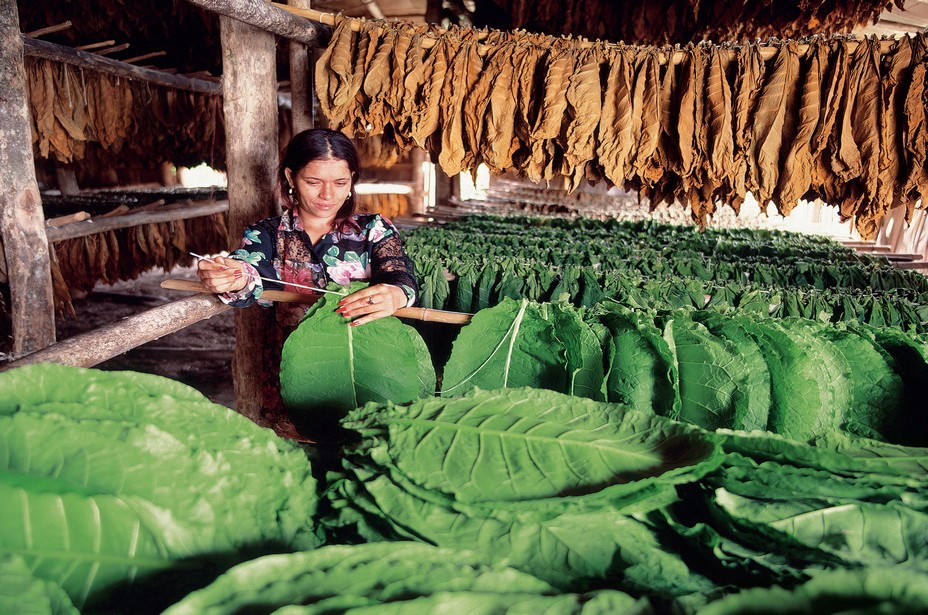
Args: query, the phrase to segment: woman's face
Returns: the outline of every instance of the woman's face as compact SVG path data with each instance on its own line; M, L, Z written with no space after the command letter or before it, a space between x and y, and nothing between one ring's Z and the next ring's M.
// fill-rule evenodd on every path
M285 170L286 178L293 186L299 199L299 208L302 218L307 215L320 221L333 221L339 210L350 195L352 187L352 174L346 161L339 159L313 160L296 173L291 173L290 169Z

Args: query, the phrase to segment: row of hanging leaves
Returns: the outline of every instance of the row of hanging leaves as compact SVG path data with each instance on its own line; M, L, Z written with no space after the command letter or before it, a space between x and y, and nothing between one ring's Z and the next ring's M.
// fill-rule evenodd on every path
M221 213L209 216L164 222L142 224L134 227L112 230L53 243L51 264L54 300L58 313L75 315L72 300L73 291L88 292L99 282L109 284L138 278L142 273L156 267L170 272L176 265L189 266L194 261L189 254L191 246L206 253L216 253L227 248L226 215Z
M62 163L71 163L89 158L101 169L117 164L136 164L150 169L165 160L190 167L206 161L215 168L224 168L225 146L221 96L190 92L125 79L48 60L26 57L26 67L33 132L34 152L37 158L53 158Z
M909 214L928 190L926 100L926 36L903 37L882 51L880 41L813 38L803 43L790 41L727 47L708 44L686 46L679 63L661 61L676 51L670 47L641 47L513 32L483 31L462 28L439 31L403 23L342 19L316 66L316 90L321 109L333 126L354 137L382 134L403 151L415 145L427 150L449 176L485 164L494 172L515 171L535 182L563 179L569 191L585 179L592 183L603 180L638 192L656 206L676 199L691 206L694 219L703 223L721 202L738 210L748 191L761 203L773 202L782 214L788 214L800 199L818 198L839 208L845 218L853 217L863 237L873 237L886 210L904 204ZM773 48L773 56L765 59L764 48Z

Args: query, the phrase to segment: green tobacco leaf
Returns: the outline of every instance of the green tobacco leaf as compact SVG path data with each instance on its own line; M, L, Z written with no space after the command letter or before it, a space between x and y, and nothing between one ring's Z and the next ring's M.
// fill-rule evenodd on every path
M394 317L383 318L357 327L349 326L349 322L335 310L339 304L328 295L322 299L288 338L283 346L280 376L281 394L287 407L300 419L344 414L348 411L370 401L409 401L434 392L434 367L417 332ZM365 285L354 283L348 291L353 292Z
M676 376L673 356L659 330L648 316L611 306L609 310L599 315L599 319L611 334L611 343L608 347L607 401L624 404L640 411L675 417L679 407L679 401L676 389Z
M884 439L890 437L896 441L892 423L903 410L905 384L896 371L896 362L882 352L882 348L873 340L839 323L835 325L822 325L814 327L815 336L829 343L840 353L849 371L845 377L850 389L848 406L843 425L834 425L854 434L871 438Z
M555 335L562 343L566 351L568 383L565 392L571 395L602 401L606 398L603 390L605 377L603 349L602 332L595 331L584 319L584 312L567 304L555 303L548 306L548 315L555 328Z
M553 588L546 582L508 567L489 564L477 554L410 542L384 542L349 546L326 546L311 552L271 555L241 564L229 570L208 587L192 593L166 611L163 615L218 615L222 613L259 611L266 612L288 605L310 604L338 596L343 600L353 596L375 604L446 592L482 592L496 594L514 593L519 595L552 593Z
M715 335L725 340L732 345L743 367L735 399L733 422L731 428L746 431L767 429L771 401L771 389L770 376L763 350L739 321L712 311L693 311L693 317Z
M835 615L851 613L928 613L928 573L893 568L867 568L860 570L841 570L817 572L812 579L797 587L754 588L732 594L709 604L698 611L698 615Z
M685 311L675 311L665 320L664 337L674 356L678 381L677 386L680 399L679 419L709 429L736 427L737 417L747 414L747 410L740 408L742 400L748 397L742 393L754 384L734 344L716 336L699 323L693 321Z
M530 386L564 392L567 388L566 350L557 338L554 326L548 318L547 307L524 300L518 301L505 299L497 306L479 311L470 323L462 328L454 342L450 356L444 368L442 396L459 395L473 388L494 389L507 387Z
M31 615L79 615L79 611L75 608L64 590L56 584L36 577L20 556L0 556L0 613Z
M924 539L928 534L928 514L895 503L881 504L852 501L833 503L823 498L773 500L743 497L723 489L717 489L714 500L717 506L738 523L754 529L783 544L794 543L821 553L821 561L837 558L849 565L903 565L928 572L928 543Z
M502 561L513 567L543 579L563 590L584 590L605 580L618 589L638 592L645 591L668 595L681 595L708 589L710 585L694 571L690 570L678 555L663 548L653 533L642 523L607 506L580 514L567 513L543 520L503 520L492 515L474 516L455 511L439 498L422 499L404 490L384 476L342 484L342 494L347 495L343 505L338 492L332 494L335 506L359 508L365 511L365 517L375 517L388 524L395 536L418 540L443 547L473 550L488 561Z
M772 401L767 430L789 437L802 440L832 431L837 426L843 425L848 404L850 374L846 363L836 348L831 344L824 343L812 333L811 325L802 319L764 320L735 316L764 350L772 385Z
M0 373L0 388L9 394L0 416L0 496L7 505L0 519L0 553L21 555L36 575L61 585L77 606L98 600L115 584L137 581L187 560L192 567L199 556L235 558L239 549L310 548L319 543L309 520L316 511L315 483L305 453L229 409L213 404L178 383L163 378L42 364ZM20 401L16 408L5 404L10 398ZM162 381L165 394L157 395L158 381Z
M389 458L391 464L417 485L452 495L459 502L521 501L596 492L614 484L639 485L667 473L672 478L703 463L717 464L715 442L703 432L659 417L626 410L620 407L543 390L524 388L493 391L475 391L462 398L422 400L407 407L390 406L380 409L372 405L352 413L342 425L369 434L380 428L384 451L371 451L377 459Z

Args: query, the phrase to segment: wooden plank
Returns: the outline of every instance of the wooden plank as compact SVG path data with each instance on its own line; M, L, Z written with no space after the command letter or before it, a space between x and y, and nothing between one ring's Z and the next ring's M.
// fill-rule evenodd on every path
M232 308L213 295L200 294L169 303L123 319L89 332L65 340L0 367L0 371L28 364L51 363L81 367L91 367L143 344L157 339Z
M125 63L102 56L40 40L21 37L25 55L64 63L117 76L177 89L217 95L221 93L221 84L199 79L192 79Z
M245 228L256 221L278 213L274 191L278 161L278 126L276 92L276 40L272 34L228 16L220 16L220 25L223 65L223 110L225 119L229 212L228 222L230 247L238 247ZM263 356L262 345L274 337L272 329L275 325L272 310L237 310L235 314L236 353L233 362L233 378L237 411L261 425Z
M230 203L226 200L211 203L170 208L164 208L159 211L149 211L119 215L104 214L82 222L73 223L63 227L47 230L48 241L52 243L86 236L107 231L155 223L189 219L211 215L228 211Z
M313 67L310 57L311 51L306 45L296 41L290 41L289 46L291 106L292 129L294 134L314 127L313 114L313 91L312 87ZM300 8L310 8L310 0L289 0L290 5Z
M3 136L0 151L0 242L2 242L10 291L9 311L13 333L12 353L14 357L43 348L55 342L55 320L49 250L40 196L35 175L35 164L32 152L32 120L28 105L28 86L23 59L23 39L20 29L16 0L0 0L0 120L0 132Z
M187 0L192 4L223 16L232 18L240 22L283 37L309 45L324 45L331 33L330 29L309 22L301 17L289 13L263 0Z
M916 269L914 270L928 269L928 261L921 261L899 262L894 264L897 268L904 269Z

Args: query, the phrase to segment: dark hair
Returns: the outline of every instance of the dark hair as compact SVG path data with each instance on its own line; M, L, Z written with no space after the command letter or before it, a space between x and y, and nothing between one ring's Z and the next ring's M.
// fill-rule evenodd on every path
M351 194L337 214L336 220L344 220L354 214L356 206L353 188L359 177L360 169L359 157L354 144L348 137L337 131L326 129L307 129L293 136L282 153L277 178L277 189L283 203L292 207L294 202L288 197L288 183L285 172L288 168L295 177L309 163L319 160L345 160L351 172Z

